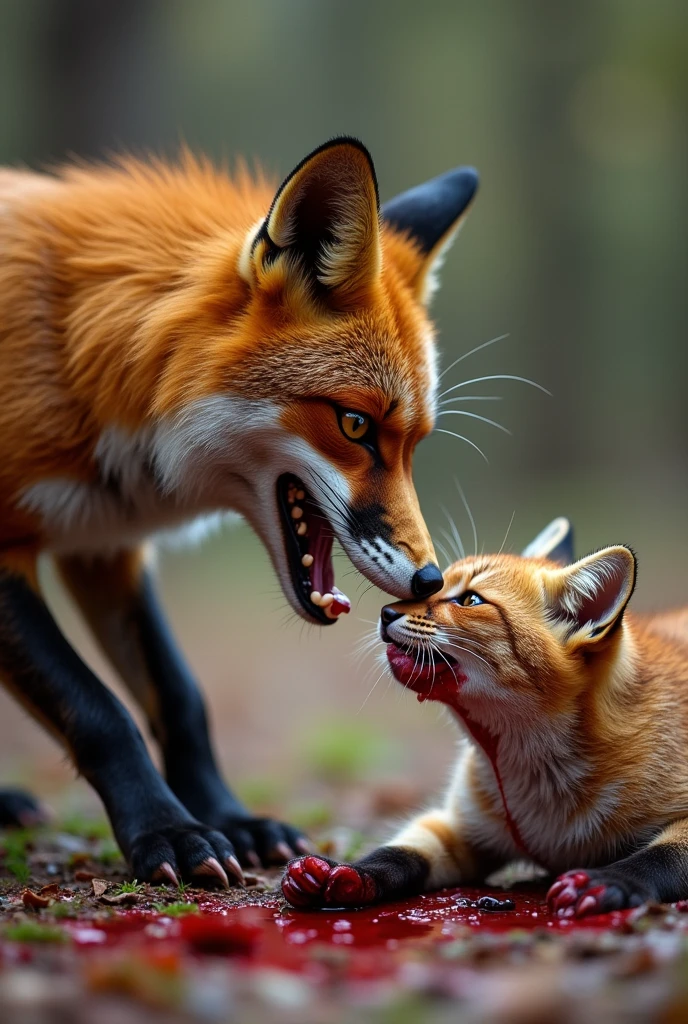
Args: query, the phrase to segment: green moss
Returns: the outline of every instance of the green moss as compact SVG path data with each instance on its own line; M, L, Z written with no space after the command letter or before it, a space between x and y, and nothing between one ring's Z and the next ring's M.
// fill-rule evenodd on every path
M20 884L25 885L30 877L30 867L28 861L28 849L32 845L35 834L34 830L28 829L8 830L2 840L4 865Z
M83 904L81 900L74 900L72 901L55 901L46 911L55 918L62 919L68 919L77 918L83 909Z
M325 827L333 823L333 815L331 807L322 802L313 802L311 803L298 804L290 808L286 817L291 822L295 825L306 830Z
M339 721L319 724L308 738L304 740L302 746L307 767L311 773L335 784L350 783L364 777L374 763L378 762L387 752L383 747L383 742L379 734L358 722Z
M90 819L78 814L75 814L70 816L61 823L60 828L64 832L90 840L95 840L112 839L112 831L110 826L106 819Z
M5 940L20 942L61 943L67 941L67 936L63 930L56 926L28 920L6 927L2 933Z
M134 894L138 894L142 892L145 887L143 883L138 883L137 878L132 881L125 881L118 885L113 891L113 895Z
M169 904L159 902L154 904L154 909L167 916L185 916L183 915L198 913L198 907L195 903L183 902L176 902Z
M111 865L124 860L123 856L118 846L113 842L104 842L100 850L95 856L98 861L105 865Z

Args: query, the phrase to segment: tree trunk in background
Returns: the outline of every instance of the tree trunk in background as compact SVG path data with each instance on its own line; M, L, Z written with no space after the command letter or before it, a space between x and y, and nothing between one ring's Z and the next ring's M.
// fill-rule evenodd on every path
M165 111L159 55L155 37L156 16L160 0L51 0L46 9L46 16L36 25L42 72L36 107L37 118L36 135L41 149L35 156L41 160L59 161L70 155L92 158L106 156L109 150L149 146L151 138L159 138L159 127Z

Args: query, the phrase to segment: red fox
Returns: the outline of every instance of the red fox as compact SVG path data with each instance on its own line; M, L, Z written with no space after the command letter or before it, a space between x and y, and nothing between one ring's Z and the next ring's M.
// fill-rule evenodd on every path
M422 700L443 701L460 724L466 737L443 808L416 817L388 844L349 867L311 856L290 863L283 884L284 895L295 905L358 905L441 887L477 883L507 862L524 857L554 873L565 872L549 889L549 904L559 915L580 916L636 906L648 899L670 902L688 897L688 611L640 617L625 612L635 586L636 560L628 546L613 546L574 562L568 522L558 519L520 557L504 554L463 559L446 570L444 589L424 601L402 602L382 608L381 631L393 676Z
M330 551L336 536L362 574L399 599L428 596L444 584L411 480L412 451L435 425L436 350L427 308L439 262L471 203L478 181L472 168L457 168L380 206L370 153L355 139L338 137L308 155L275 191L261 175L226 175L184 152L178 166L127 159L107 167L69 166L51 175L9 170L0 172L0 377L0 678L19 701L56 736L103 800L121 848L139 880L210 875L227 885L227 871L240 878L242 865L285 861L306 845L295 828L252 816L234 797L218 773L199 691L177 650L157 605L145 545L151 536L216 511L235 510L244 516L264 542L291 607L308 622L329 626L350 609L348 599L335 585ZM40 593L36 561L43 552L52 557L100 644L141 705L162 748L166 780L158 774L130 717L62 637ZM0 793L0 817L32 813L24 798Z

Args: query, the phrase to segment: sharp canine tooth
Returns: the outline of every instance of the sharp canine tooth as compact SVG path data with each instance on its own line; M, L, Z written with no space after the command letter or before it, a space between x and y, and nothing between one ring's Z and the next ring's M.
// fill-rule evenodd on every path
M332 593L327 593L322 596L320 603L320 607L326 608L333 603L334 597Z
M313 563L314 559L311 554L304 554L302 557L301 562L304 567L310 567Z
M297 506L294 506L291 511L291 517L294 519L300 519L303 515L303 509Z
M299 500L303 500L305 497L305 492L302 490L297 490L296 493L296 498Z
M310 599L313 604L319 606L321 605L322 597L319 591L313 591L310 595Z
M297 534L302 536L306 534L307 530L307 524L304 522L300 522L297 528Z

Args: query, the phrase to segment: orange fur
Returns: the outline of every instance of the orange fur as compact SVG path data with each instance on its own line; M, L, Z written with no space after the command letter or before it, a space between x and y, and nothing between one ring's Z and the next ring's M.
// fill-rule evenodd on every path
M369 412L380 420L380 440L388 466L381 492L399 540L407 545L418 567L434 557L410 479L410 459L415 443L433 427L427 350L432 330L412 285L424 262L412 241L385 227L378 238L369 207L363 243L368 261L358 275L345 274L338 309L325 308L286 259L261 268L257 251L251 257L258 281L245 281L238 269L247 237L269 210L273 189L261 175L252 177L242 168L232 178L184 152L178 166L124 160L115 167L66 167L52 176L10 171L0 173L0 373L8 386L0 410L0 547L6 550L20 543L43 547L49 542L38 516L18 504L18 497L39 482L59 477L91 484L97 478L94 450L103 429L115 426L131 434L208 396L221 393L282 402L285 427L303 436L341 467L358 497L371 487L361 449L343 442L329 408L322 408L322 397ZM365 170L356 165L350 173L364 179ZM390 414L391 400L404 399Z
M469 557L446 570L444 589L424 602L401 602L390 609L398 615L385 626L385 638L414 657L415 669L399 655L389 654L393 673L421 698L445 702L470 739L462 753L443 813L478 860L503 862L525 854L550 871L604 865L626 853L645 849L649 842L685 843L688 812L688 609L648 617L625 612L635 579L634 558L626 548L610 548L563 568L544 557L528 558L505 554ZM433 861L427 816L412 823L392 845L410 846ZM576 607L574 587L589 572L589 591ZM468 856L461 870L442 882L466 880Z

